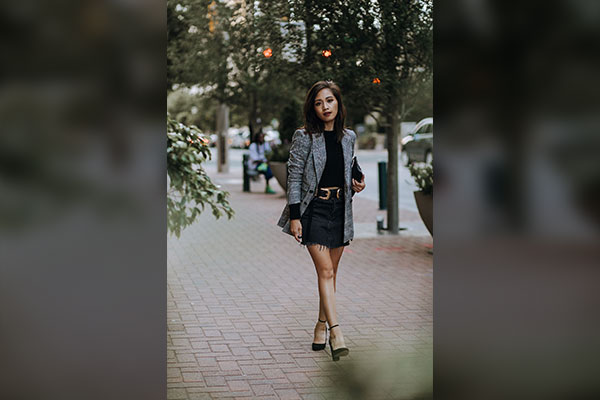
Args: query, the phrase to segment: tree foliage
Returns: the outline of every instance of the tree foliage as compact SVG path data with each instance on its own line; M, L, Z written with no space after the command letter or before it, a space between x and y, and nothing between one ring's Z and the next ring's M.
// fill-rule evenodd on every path
M207 139L201 136L199 131L193 126L187 126L167 116L167 169L169 181L169 187L167 195L167 204L168 228L169 232L179 237L182 229L194 222L208 204L217 220L224 214L230 219L235 214L227 199L230 193L221 190L215 185L206 174L201 164L211 157Z
M310 2L319 5L318 9L313 9L320 17L313 27L306 30L313 32L314 52L326 49L331 51L331 57L314 57L312 70L307 73L310 81L318 79L334 79L344 90L349 111L359 113L369 113L375 111L385 114L397 113L401 120L417 102L431 77L433 48L432 5L430 0L377 1L365 0L348 0L343 2L334 1L330 3Z
M360 121L365 114L375 111L382 113L398 113L401 120L416 107L428 106L431 89L432 63L432 0L356 0L334 1L300 0L214 1L214 14L206 13L213 0L179 0L167 2L169 27L168 66L170 81L186 85L199 85L211 88L205 95L212 96L246 114L251 128L256 118L266 121L278 116L291 97L301 101L308 87L317 80L330 79L336 81L344 91L350 121ZM273 56L266 58L261 52L270 48ZM331 50L331 57L323 57L322 50ZM215 24L212 33L209 28L211 18Z
M172 16L168 20L174 27L169 27L168 56L167 64L169 85L199 86L203 88L203 96L228 105L238 121L243 120L253 133L260 129L263 123L279 116L283 107L293 97L302 96L298 85L293 78L294 62L282 56L291 44L289 40L292 32L297 30L296 26L287 24L290 6L288 1L225 1L182 0L167 2ZM266 58L263 52L269 48L272 56Z
M201 132L214 132L216 124L216 103L211 99L197 94L193 94L185 88L180 88L173 91L167 95L167 113L176 120L186 125L195 125Z

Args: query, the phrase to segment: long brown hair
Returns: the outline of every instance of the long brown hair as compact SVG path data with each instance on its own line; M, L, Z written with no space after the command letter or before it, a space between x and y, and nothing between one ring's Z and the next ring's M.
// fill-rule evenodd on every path
M344 134L346 110L343 104L341 92L340 88L332 81L318 81L310 88L306 96L304 107L304 117L305 123L304 127L307 133L311 134L316 133L322 133L324 130L324 123L318 116L314 108L315 99L317 95L322 89L327 88L331 90L338 103L338 111L334 121L334 129L338 143L341 141Z

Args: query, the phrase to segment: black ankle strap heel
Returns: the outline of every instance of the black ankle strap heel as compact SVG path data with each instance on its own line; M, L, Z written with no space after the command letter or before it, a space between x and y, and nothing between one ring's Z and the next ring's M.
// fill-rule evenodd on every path
M326 346L326 343L314 343L313 341L312 345L312 349L313 351L317 351L324 350ZM318 319L318 321L322 323L326 323L327 322L325 319L325 321Z

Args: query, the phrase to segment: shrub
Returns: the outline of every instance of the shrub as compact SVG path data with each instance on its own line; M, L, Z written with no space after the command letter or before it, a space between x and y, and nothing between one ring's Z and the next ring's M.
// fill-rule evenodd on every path
M419 189L425 194L433 194L433 169L432 165L428 164L422 164L414 163L409 165L409 169L410 173Z

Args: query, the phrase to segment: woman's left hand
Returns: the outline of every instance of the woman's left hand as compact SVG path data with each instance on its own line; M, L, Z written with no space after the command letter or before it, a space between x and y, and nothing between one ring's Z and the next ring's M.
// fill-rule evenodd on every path
M360 192L364 189L366 185L365 182L365 177L363 173L362 181L360 182L354 179L352 179L352 188L356 193Z

